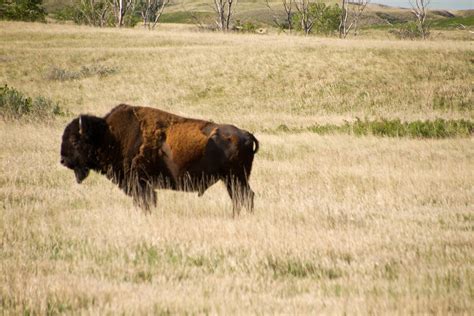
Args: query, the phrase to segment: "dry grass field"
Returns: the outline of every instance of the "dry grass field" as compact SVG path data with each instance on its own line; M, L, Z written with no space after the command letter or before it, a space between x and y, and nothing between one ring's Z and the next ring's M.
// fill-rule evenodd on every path
M0 82L32 96L43 96L58 103L68 114L44 121L0 119L0 314L369 314L472 314L474 309L474 148L473 136L439 139L360 137L352 135L278 132L279 125L296 128L325 123L338 124L357 119L400 119L407 121L441 118L473 120L474 46L472 41L442 41L346 40L280 35L245 35L206 33L168 25L151 32L139 29L101 29L64 25L0 22ZM253 131L261 143L250 182L256 194L255 214L244 212L232 220L231 203L223 185L217 184L198 199L197 194L158 191L158 206L149 216L134 207L131 200L104 177L92 173L81 185L76 184L73 173L59 164L59 151L62 132L67 122L80 113L103 115L119 102L156 107L182 115L229 123Z

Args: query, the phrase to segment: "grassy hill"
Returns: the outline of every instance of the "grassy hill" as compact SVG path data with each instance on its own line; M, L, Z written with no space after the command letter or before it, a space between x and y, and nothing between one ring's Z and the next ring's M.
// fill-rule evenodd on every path
M172 2L163 15L162 22L167 23L184 23L188 24L197 23L213 24L214 20L214 15L211 0L192 0L190 1L178 1ZM272 10L269 9L264 0L240 0L235 7L236 9L235 19L241 21L241 23L250 22L260 26L275 26L272 19L276 16L283 16L283 9L280 1L274 0L268 1ZM386 26L390 24L398 24L414 20L413 16L408 9L396 8L383 5L374 4L370 4L367 9L366 13L362 19L361 25L366 27L379 26ZM437 10L432 10L428 18L433 21L432 26L437 29L447 29L459 27L460 24L469 28L474 27L474 10L455 11ZM74 3L74 0L61 1L55 0L45 0L44 5L48 12L52 13ZM326 3L331 4L339 3L339 1L325 1Z
M187 26L167 24L156 30L100 28L64 24L0 22L0 83L18 92L0 97L0 314L8 314L383 314L468 314L473 310L474 256L472 249L474 175L472 61L472 42L434 39L429 41L401 41L385 35L380 39L340 39L269 34L265 35L199 32ZM65 125L79 113L102 115L121 102L151 106L185 116L234 124L252 131L261 142L250 181L256 194L254 214L245 213L232 220L230 200L223 185L217 184L200 197L195 194L158 190L158 205L148 216L134 207L132 201L103 176L93 173L79 186L72 172L59 164L61 137ZM61 109L55 117L37 117L34 111L15 120L3 114L6 104L58 105ZM468 133L441 133L462 128ZM369 124L367 133L359 132Z

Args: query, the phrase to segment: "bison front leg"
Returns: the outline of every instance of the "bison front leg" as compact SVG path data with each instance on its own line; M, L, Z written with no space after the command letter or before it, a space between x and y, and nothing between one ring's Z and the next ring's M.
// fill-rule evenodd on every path
M150 212L151 208L156 207L157 201L156 193L154 189L154 183L151 176L147 173L148 167L147 162L143 155L139 155L133 159L130 170L129 177L130 194L132 197L135 205L143 209L146 213Z
M143 180L138 181L136 180L128 181L124 181L124 183L120 186L125 193L133 198L134 205L141 208L146 212L150 212L151 208L156 206L157 202L156 191L155 193L154 188L151 183L149 183Z
M145 182L141 182L135 189L133 195L134 204L146 211L148 214L154 206L155 208L157 204L157 198L155 190L151 184Z
M233 176L225 179L226 187L233 204L233 218L236 214L239 215L241 208L245 206L249 212L253 212L254 204L254 193L251 189L246 178L244 177L237 177Z

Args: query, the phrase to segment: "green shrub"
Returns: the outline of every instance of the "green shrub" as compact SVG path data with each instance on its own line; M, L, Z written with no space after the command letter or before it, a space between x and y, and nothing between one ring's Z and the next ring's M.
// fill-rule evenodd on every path
M40 96L33 99L24 95L24 94L13 88L10 88L6 85L0 88L0 116L4 119L17 119L26 118L36 120L50 118L60 115L65 115L65 113L58 104L44 97Z
M313 26L310 33L313 33L329 35L333 34L338 31L340 21L341 9L338 5L327 5L323 3L318 2L310 4L308 12L308 19L314 22ZM298 12L293 15L292 19L295 29L300 31L302 30L301 21L302 18L301 13Z
M160 23L175 23L192 24L196 24L198 25L204 23L204 24L213 22L213 17L212 13L208 12L167 12L165 11L160 18Z
M415 22L406 22L408 23L401 24L399 28L390 30L389 32L393 34L400 39L412 39L410 40L418 39L423 37L423 35L417 23ZM430 36L428 31L426 31L426 32L426 37Z
M471 16L460 17L462 16L445 18L438 19L431 21L431 26L432 28L441 29L451 29L460 28L462 29L471 27L471 29L474 25L474 15L469 15Z
M115 18L113 14L112 9L105 0L101 0L99 1L86 1L76 2L73 5L65 6L54 12L54 18L60 21L72 21L77 24L84 25L96 26L100 27L113 26L115 22Z
M58 21L73 21L80 25L80 23L76 22L80 20L81 12L76 8L72 6L65 6L53 12L53 17Z
M423 138L438 138L461 137L468 137L474 135L474 122L466 120L451 120L437 119L433 121L428 120L424 121L403 122L399 119L389 120L385 119L369 121L357 119L355 122L346 122L342 125L330 124L321 125L317 124L304 128L291 128L283 124L279 126L273 131L279 133L297 133L307 131L322 135L333 134L346 134L358 136L365 136L370 135L384 137L400 137Z
M53 13L56 20L63 21L72 21L77 24L95 26L100 27L115 26L117 22L113 9L109 2L105 0L97 0L93 1L87 1L75 2L75 4L69 6L65 6ZM137 2L138 6L135 6L133 10L128 10L126 16L125 14L122 26L133 27L143 20L140 14L141 2Z
M402 17L394 15L384 12L377 12L374 14L383 20L391 24L398 24L405 23L408 21Z
M291 131L289 127L288 126L284 124L280 124L277 128L276 130L279 132L289 132Z
M46 12L42 5L42 0L0 0L0 19L11 20L27 21L31 21L46 22Z
M398 119L394 120L366 121L357 120L353 125L353 133L356 135L371 135L389 137L401 137L424 138L444 138L460 136L471 136L474 132L474 122L463 120L451 120L437 119L433 121L426 120L424 121L402 122Z
M74 80L97 75L100 77L105 77L112 74L116 73L116 68L102 65L98 64L87 66L82 66L79 71L67 70L62 68L56 67L51 68L46 75L47 80L63 81Z
M332 280L340 278L343 276L343 271L337 267L328 267L324 266L319 263L318 264L310 260L305 260L298 258L291 257L283 258L279 258L269 255L263 263L265 270L269 271L276 277L289 277L304 278L327 279Z
M242 24L240 20L237 20L234 27L232 28L236 31L248 33L255 33L258 28L258 26L257 25L253 23L248 21Z

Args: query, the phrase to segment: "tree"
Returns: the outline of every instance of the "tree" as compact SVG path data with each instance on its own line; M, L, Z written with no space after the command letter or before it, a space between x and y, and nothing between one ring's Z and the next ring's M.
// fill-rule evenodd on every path
M342 0L341 12L339 28L339 38L346 38L352 28L354 30L354 34L356 37L358 30L358 23L361 16L370 0L353 0L349 2L349 0Z
M35 21L46 22L46 12L42 5L42 0L0 0L0 19L14 20L29 21Z
M280 28L283 29L284 27L288 27L288 32L289 30L290 34L293 28L292 12L294 5L294 1L296 0L281 0L285 13L286 17L285 20L286 26L281 25L277 16L273 14L273 20L276 25ZM268 0L266 0L266 4L269 9L273 12L273 10L270 5Z
M135 4L135 0L108 0L112 7L116 20L116 21L115 25L118 27L122 27L124 24L124 18L128 11L132 9Z
M314 17L313 31L317 33L322 34L329 35L334 33L338 30L340 14L341 10L338 5L329 6L324 3L318 3L312 4L310 12Z
M144 27L146 27L154 29L160 18L166 6L169 4L170 0L140 0L140 11L143 21Z
M107 1L103 0L80 0L80 2L76 8L76 14L74 14L74 21L79 24L83 24L102 27L106 26L110 17L110 5Z
M310 12L310 8L312 3L311 0L295 0L295 5L298 12L298 19L300 23L301 28L304 32L306 36L310 33L314 23L313 17Z
M224 31L224 32L229 30L230 26L230 22L233 14L233 10L232 5L236 4L237 0L213 0L214 4L213 8L216 14L217 18L216 23L219 30Z
M331 6L321 2L310 3L308 0L304 1L297 0L297 13L293 15L294 24L296 29L300 29L307 35L313 32L328 35L336 32L338 28L341 9L336 5Z
M412 8L411 12L413 13L416 18L419 31L422 38L425 39L429 37L429 26L426 20L427 16L427 9L431 1L432 0L409 0Z

